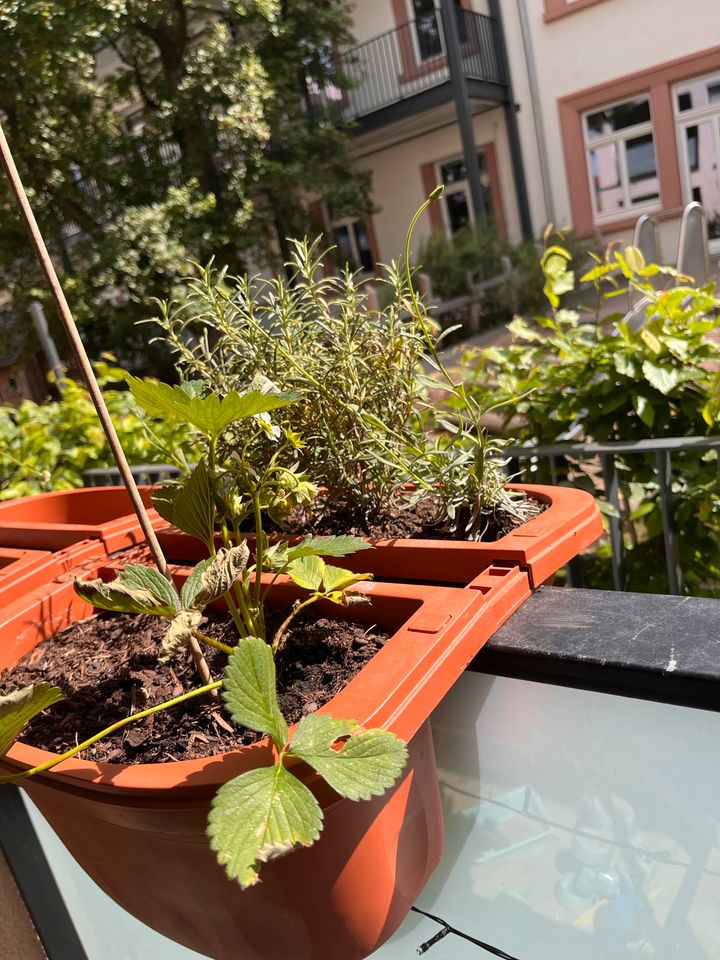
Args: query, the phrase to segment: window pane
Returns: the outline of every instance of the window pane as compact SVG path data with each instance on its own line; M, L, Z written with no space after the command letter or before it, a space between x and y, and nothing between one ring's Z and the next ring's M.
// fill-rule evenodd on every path
M361 266L365 272L372 272L375 266L365 222L363 221L355 221L353 225L353 229Z
M682 113L692 109L702 108L712 104L720 102L720 78L715 77L695 80L677 87L675 91L678 111Z
M415 20L415 28L421 61L439 55L442 51L438 20L433 0L413 0L413 5Z
M453 234L469 224L470 220L468 202L465 191L461 190L446 195L445 199L451 231Z
M649 134L645 136L629 139L625 142L626 156L629 184L629 195L631 204L638 204L659 198L659 182L657 171L654 141L653 136Z
M624 206L623 193L621 183L618 156L618 145L613 143L590 151L590 161L593 193L595 202L595 207L598 214L607 214L621 210Z
M446 185L464 181L466 178L466 172L464 162L459 160L441 166L441 175L443 184Z
M685 128L684 135L691 197L702 203L706 211L708 222L715 221L720 213L720 192L718 188L718 172L717 167L719 159L716 155L713 121L707 121Z
M646 97L622 103L586 116L587 134L589 141L651 120L649 101Z

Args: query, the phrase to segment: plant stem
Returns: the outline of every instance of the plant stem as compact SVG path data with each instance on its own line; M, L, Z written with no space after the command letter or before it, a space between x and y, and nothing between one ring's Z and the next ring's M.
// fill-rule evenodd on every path
M321 598L320 594L315 593L302 602L295 606L291 612L279 627L272 642L272 651L274 655L278 652L284 639L284 635L293 619L305 608L309 606Z
M234 648L212 638L198 630L194 632L194 636L201 642L225 653L228 655L232 654Z
M0 784L12 782L19 779L24 779L35 774L43 772L72 757L93 745L94 743L134 722L170 708L195 697L218 690L223 684L222 679L208 684L158 705L149 708L120 720L62 754L45 763L25 771L0 778Z

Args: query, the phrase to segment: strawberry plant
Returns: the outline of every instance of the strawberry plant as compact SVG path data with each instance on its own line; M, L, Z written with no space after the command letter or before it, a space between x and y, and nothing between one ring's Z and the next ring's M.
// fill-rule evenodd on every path
M98 609L156 616L167 622L163 643L165 660L177 657L191 641L220 650L227 658L223 676L124 718L36 768L3 778L5 782L38 774L79 753L119 729L199 696L220 694L231 719L237 725L271 738L276 763L239 775L218 789L208 821L208 840L228 875L245 889L258 881L259 864L319 838L323 813L311 790L287 767L291 758L301 759L315 769L339 795L358 801L382 794L398 778L408 757L405 744L388 731L360 728L355 721L318 714L305 715L292 733L279 708L274 660L284 643L288 627L301 611L321 600L345 607L368 599L354 588L370 575L353 573L323 560L369 548L367 542L352 536L307 537L295 544L270 544L262 525L265 516L280 516L291 505L314 494L315 488L293 459L302 440L288 428L277 427L271 415L297 402L296 394L279 392L267 381L243 393L233 389L221 396L199 380L178 387L130 378L131 394L149 417L187 426L198 462L187 478L157 490L153 500L161 515L206 545L208 556L194 567L180 590L155 567L128 563L114 581L74 581L77 593ZM0 756L5 753L39 712L62 699L61 689L42 682L0 697ZM285 574L305 593L270 637L264 611L274 583ZM208 636L202 628L204 610L223 597L236 627L236 642L227 645ZM249 516L255 524L255 549L252 557L239 526Z

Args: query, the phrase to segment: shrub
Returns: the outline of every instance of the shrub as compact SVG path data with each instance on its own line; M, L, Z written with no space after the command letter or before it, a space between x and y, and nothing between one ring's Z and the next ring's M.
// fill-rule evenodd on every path
M86 387L69 378L63 378L64 394L62 400L41 404L26 400L18 407L0 407L0 501L45 491L82 487L82 472L89 468L114 466L114 460ZM180 452L189 433L181 424L168 424L156 431L147 424L131 394L124 386L125 371L106 362L98 362L95 369L111 415L124 449L131 464L169 463L186 464Z
M506 349L485 350L477 370L478 383L495 382L495 397L504 403L506 425L514 416L513 432L523 440L544 444L560 440L572 426L580 426L583 439L600 442L700 435L717 430L720 419L720 346L706 336L715 326L714 314L720 303L711 284L698 289L680 284L659 292L649 282L664 274L682 282L671 269L645 263L638 249L612 250L580 279L599 305L633 288L650 299L643 325L634 331L618 312L600 322L598 315L560 307L560 296L577 293L570 252L559 246L549 246L541 261L552 314L529 322L517 316L510 326L515 342ZM687 589L693 592L717 592L720 579L720 494L717 483L717 453L688 451L674 455L673 495ZM663 579L647 560L663 556L662 516L652 454L617 457L621 501L629 554L631 589L665 588ZM572 467L573 481L596 493L598 464L584 462ZM591 585L606 585L609 568L593 563Z

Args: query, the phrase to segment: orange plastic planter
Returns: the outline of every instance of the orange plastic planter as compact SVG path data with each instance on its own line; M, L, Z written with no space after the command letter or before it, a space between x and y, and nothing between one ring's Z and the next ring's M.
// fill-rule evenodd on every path
M0 547L0 609L26 596L37 587L48 585L88 559L96 559L105 552L101 542L96 540L85 540L65 549L54 552Z
M0 505L0 547L58 550L89 538L102 541L108 553L142 542L144 538L128 494L124 487L97 487L39 494L5 502ZM145 504L151 507L149 487L141 491ZM156 525L163 525L164 521L151 509L151 518Z
M151 765L107 765L73 759L23 785L80 864L104 890L131 913L169 937L218 960L360 960L378 948L399 926L442 855L442 818L428 716L490 635L530 594L529 576L515 565L489 566L465 589L374 582L361 585L374 602L348 610L355 619L381 624L393 634L383 649L322 711L337 716L353 717L366 726L382 726L409 740L410 762L399 782L387 795L362 804L341 800L306 767L296 767L323 805L326 826L318 844L263 866L261 884L245 892L226 879L203 835L209 803L218 786L240 772L272 761L267 742L203 760ZM67 583L56 583L7 608L0 621L0 670L5 669L59 628L92 612ZM46 762L48 753L17 743L0 765L7 770ZM115 559L86 565L85 575L112 575ZM292 584L280 583L275 592L275 601L291 600L298 593ZM177 571L178 582L188 574L186 569Z
M510 484L507 489L522 490L546 506L543 512L500 539L488 542L434 539L372 539L374 549L343 558L342 565L358 572L371 572L377 577L393 580L467 585L480 573L497 561L514 563L528 570L532 588L541 584L603 533L600 511L593 497L586 492L567 487ZM207 556L203 543L172 527L158 529L158 539L169 556L176 560L197 560Z

